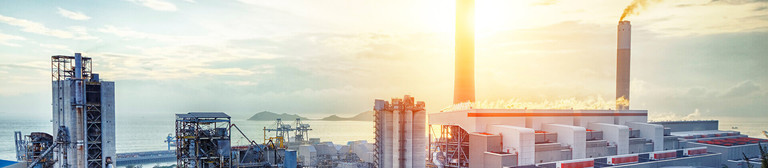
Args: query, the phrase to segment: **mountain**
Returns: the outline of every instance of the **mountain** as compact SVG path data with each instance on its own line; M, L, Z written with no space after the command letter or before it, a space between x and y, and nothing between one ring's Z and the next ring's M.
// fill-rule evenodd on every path
M296 119L296 118L300 118L303 120L308 120L308 118L299 116L300 115L292 114L286 114L288 113L279 114L267 111L262 111L250 117L248 120L257 121L273 121L279 118L283 120L284 121L292 121Z
M373 121L374 119L373 114L375 113L372 111L366 111L349 118L340 117L336 115L332 115L321 119L319 120L330 121Z
M350 119L346 118L339 117L336 115L332 115L321 119L319 120L330 121L343 121L348 120Z

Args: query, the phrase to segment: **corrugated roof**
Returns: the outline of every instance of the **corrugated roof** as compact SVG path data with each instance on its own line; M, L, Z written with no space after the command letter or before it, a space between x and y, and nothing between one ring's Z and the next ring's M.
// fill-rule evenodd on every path
M230 118L230 116L225 113L221 112L190 112L186 114L176 114L177 118Z

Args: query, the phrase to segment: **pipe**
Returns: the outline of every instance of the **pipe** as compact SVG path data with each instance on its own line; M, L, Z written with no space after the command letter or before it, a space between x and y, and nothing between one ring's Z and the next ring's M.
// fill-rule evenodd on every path
M75 53L75 80L74 78L75 86L75 97L76 123L76 142L77 158L76 162L77 167L85 167L86 157L87 154L84 148L85 148L85 121L84 106L85 98L83 81L82 70L82 58L81 53Z

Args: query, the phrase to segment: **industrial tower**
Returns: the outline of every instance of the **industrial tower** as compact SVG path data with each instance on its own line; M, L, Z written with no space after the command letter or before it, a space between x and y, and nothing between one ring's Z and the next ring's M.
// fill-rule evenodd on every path
M115 119L114 82L99 80L99 75L92 72L92 58L83 57L79 52L72 56L55 55L51 57L52 87L52 111L53 139L54 143L51 147L55 162L54 167L81 167L96 168L105 167L115 160ZM30 164L35 164L35 160Z
M475 102L474 64L474 0L456 0L455 51L455 75L454 98L453 102L454 104L466 102Z
M630 64L631 56L630 58L631 40L631 25L629 21L620 21L617 27L617 63L616 86L616 90L617 110L629 110L630 90Z
M374 122L375 128L374 161L375 166L381 168L408 168L412 167L416 168L425 167L424 159L426 155L427 140L424 134L426 131L426 117L425 104L423 101L415 102L413 97L405 95L403 99L393 98L391 103L384 100L375 100L374 112L375 118Z

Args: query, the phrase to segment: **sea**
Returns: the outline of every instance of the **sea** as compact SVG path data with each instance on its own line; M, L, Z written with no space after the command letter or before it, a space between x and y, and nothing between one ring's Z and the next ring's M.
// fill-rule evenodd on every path
M169 134L174 133L175 127L175 119L173 117L165 119L153 119L149 118L135 119L125 119L116 121L116 147L117 153L149 151L168 150L168 144L164 142ZM301 120L305 124L310 124L311 131L307 134L311 138L320 138L321 142L330 142L343 145L350 141L364 140L372 143L374 136L374 127L373 122L363 121L332 121L310 120ZM16 160L14 137L14 131L21 131L25 136L31 132L52 132L52 126L50 121L46 120L14 120L0 119L0 159L5 160ZM248 138L260 143L264 140L264 127L270 128L275 126L275 121L254 121L233 119L232 122L238 126ZM245 145L249 142L238 132L233 130L231 137L233 145ZM175 163L157 163L140 165L145 168L150 168L157 165L164 166L175 164ZM267 136L274 136L276 132L266 132ZM293 124L294 120L284 121L284 124ZM127 165L117 165L122 167Z
M147 151L168 150L168 145L164 142L167 136L175 131L175 118L142 118L140 119L124 119L116 121L116 148L118 153ZM329 141L335 144L346 144L350 141L365 140L372 143L374 136L373 122L361 121L334 121L304 120L303 123L310 124L312 129L309 133L310 138L319 138L324 142ZM7 160L15 160L14 131L20 131L25 135L31 132L52 132L51 122L46 120L20 120L0 119L0 159ZM736 130L751 137L762 138L768 138L761 132L768 129L766 118L712 117L708 119L719 120L719 130ZM275 121L254 121L233 119L232 123L236 124L249 139L261 142L264 138L264 127L274 127ZM237 132L232 132L232 145L244 145L248 143L246 139ZM169 165L175 163L158 163L154 164L141 165L145 167L151 167L155 165ZM285 124L292 124L293 120L284 121ZM266 132L267 136L275 133Z

